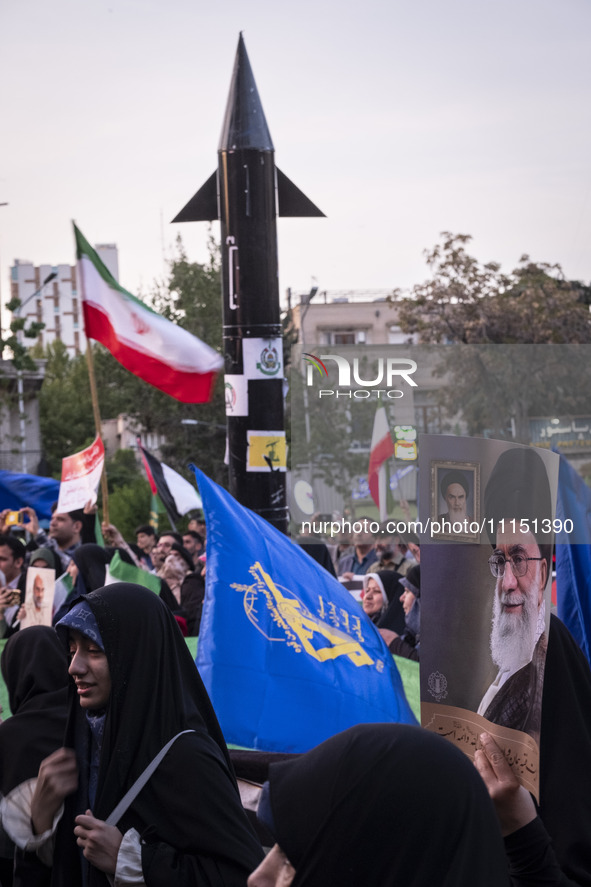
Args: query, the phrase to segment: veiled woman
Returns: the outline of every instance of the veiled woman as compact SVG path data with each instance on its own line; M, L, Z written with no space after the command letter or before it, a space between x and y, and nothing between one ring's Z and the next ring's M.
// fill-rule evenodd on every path
M389 627L401 634L404 629L404 613L400 599L403 589L400 581L402 577L396 571L382 571L378 573L367 573L363 577L362 608L370 620L376 624L380 623L387 612L389 615Z
M251 876L247 887L317 887L321 885L348 887L509 887L508 867L495 811L485 788L471 761L448 741L422 728L396 724L363 724L340 733L295 760L272 764L259 804L258 814L277 842L262 864Z
M7 689L12 716L0 724L0 796L7 796L24 782L37 776L41 762L63 744L66 723L68 686L68 665L66 653L54 630L45 626L32 626L14 634L7 642L0 659L2 675ZM0 881L4 887L12 883L14 845L3 837L0 855Z
M172 614L155 594L138 586L120 583L97 590L79 599L57 627L70 651L71 690L66 746L42 763L28 814L36 835L18 843L49 864L44 882L67 887L107 885L113 875L116 884L177 885L244 885L247 873L263 855L243 812L223 737L204 687ZM181 732L143 788L113 826L104 822L161 749ZM38 884L40 862L28 851L20 862L21 884ZM56 820L55 845L47 844Z

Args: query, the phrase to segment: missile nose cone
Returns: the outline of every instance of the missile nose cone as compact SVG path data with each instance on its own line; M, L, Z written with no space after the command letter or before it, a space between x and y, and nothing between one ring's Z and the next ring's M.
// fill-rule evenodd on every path
M218 150L225 151L244 149L255 149L263 151L274 151L273 145L242 35L240 34L230 88Z

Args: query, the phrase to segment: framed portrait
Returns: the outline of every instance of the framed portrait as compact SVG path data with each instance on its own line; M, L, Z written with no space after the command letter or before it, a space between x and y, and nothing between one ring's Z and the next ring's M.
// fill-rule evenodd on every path
M430 460L430 499L431 537L435 539L463 542L480 542L480 464L476 462L445 460Z
M35 625L52 626L53 602L55 591L55 573L53 569L32 566L27 570L24 609L24 614L20 617L21 629Z

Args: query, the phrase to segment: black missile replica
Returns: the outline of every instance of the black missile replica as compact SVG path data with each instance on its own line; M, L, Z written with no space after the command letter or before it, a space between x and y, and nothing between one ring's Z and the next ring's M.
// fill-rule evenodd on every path
M278 281L276 216L321 216L325 215L275 166L273 145L243 39L240 35L218 152L218 168L174 219L173 223L221 219L223 321L225 361L225 388L229 459L230 491L239 502L257 512L282 531L288 530L285 484L286 448L284 417L283 362Z

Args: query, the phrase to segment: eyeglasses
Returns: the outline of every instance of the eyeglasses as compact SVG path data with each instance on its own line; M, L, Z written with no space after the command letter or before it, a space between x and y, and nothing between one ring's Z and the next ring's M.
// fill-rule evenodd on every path
M527 557L518 553L506 559L504 555L492 555L488 560L492 575L496 578L502 578L504 575L506 562L510 562L514 576L519 577L523 577L526 573L528 568L527 561L540 561L544 559L543 557Z

